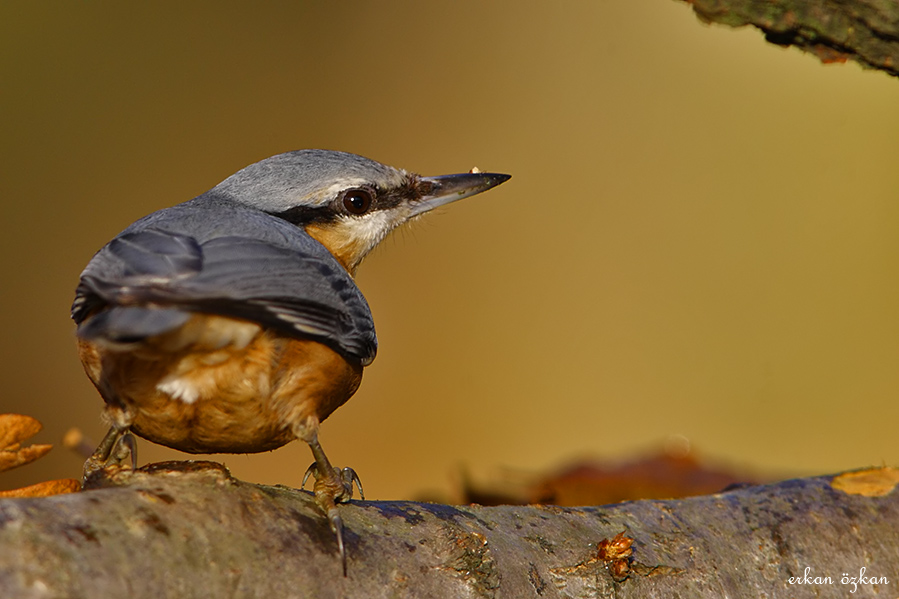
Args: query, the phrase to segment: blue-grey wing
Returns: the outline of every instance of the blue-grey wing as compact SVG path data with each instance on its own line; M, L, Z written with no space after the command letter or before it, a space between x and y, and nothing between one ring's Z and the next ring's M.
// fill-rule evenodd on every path
M321 245L301 231L283 243L237 235L214 236L201 242L192 236L153 228L146 228L121 234L97 254L83 273L72 309L72 318L87 332L99 326L122 339L152 334L183 323L185 313L198 312L237 317L292 335L317 339L368 364L375 357L377 344L372 317L366 301L349 275ZM95 314L102 318L87 318Z

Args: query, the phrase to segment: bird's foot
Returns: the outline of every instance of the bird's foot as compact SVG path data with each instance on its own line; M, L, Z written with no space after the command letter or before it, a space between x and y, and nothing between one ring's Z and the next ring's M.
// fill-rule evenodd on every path
M323 476L320 468L317 462L313 462L305 472L301 487L304 489L310 475L316 477L313 489L317 499L320 494L331 495L333 503L344 503L353 498L353 489L354 483L359 491L360 498L364 501L364 494L360 479L357 474L352 468L346 467L342 469L333 467L331 476Z
M112 465L121 466L129 461L131 469L136 469L137 459L136 437L127 429L118 429L113 426L107 433L94 452L86 461L83 467L83 474L82 485L98 472Z
M337 507L337 503L344 503L352 499L354 483L358 487L360 496L364 501L364 495L360 479L355 471L351 468L330 468L324 473L316 461L307 470L304 476L301 488L304 487L310 475L315 477L313 488L316 504L327 514L332 532L336 535L344 576L347 576L347 562L343 531L343 524Z

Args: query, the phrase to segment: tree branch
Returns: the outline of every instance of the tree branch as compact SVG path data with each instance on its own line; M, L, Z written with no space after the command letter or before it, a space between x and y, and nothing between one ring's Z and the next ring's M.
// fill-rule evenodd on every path
M899 3L894 0L682 0L692 5L695 13L703 22L724 24L733 27L753 25L765 32L767 41L784 46L794 46L816 55L825 63L853 60L865 67L884 71L894 76L899 76Z
M886 468L838 476L801 479L681 500L647 500L600 507L562 508L547 506L460 507L412 502L355 502L341 506L349 552L349 576L343 577L333 534L308 493L284 487L261 486L234 480L223 466L209 462L168 462L133 471L109 470L86 492L52 497L0 500L0 596L9 597L534 597L657 596L708 597L810 596L863 596L874 588L852 595L839 579L845 573L855 577L861 567L878 579L879 590L894 597L899 577L899 492L892 491L899 480L899 470ZM833 584L793 586L788 579L803 576L807 567L813 576L832 576Z

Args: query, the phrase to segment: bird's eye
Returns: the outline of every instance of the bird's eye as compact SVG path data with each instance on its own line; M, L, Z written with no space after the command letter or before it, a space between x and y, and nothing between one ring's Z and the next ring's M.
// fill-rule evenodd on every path
M360 215L368 211L372 203L372 193L365 189L351 189L344 193L342 202L344 207L349 214Z

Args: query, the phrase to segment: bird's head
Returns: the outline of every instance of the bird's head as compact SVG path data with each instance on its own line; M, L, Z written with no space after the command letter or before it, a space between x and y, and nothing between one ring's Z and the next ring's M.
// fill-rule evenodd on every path
M487 190L509 179L510 175L478 172L431 177L422 177L354 154L322 150L301 150L277 155L248 166L225 180L212 191L284 219L300 227L326 247L351 275L369 252L395 228L434 208Z

